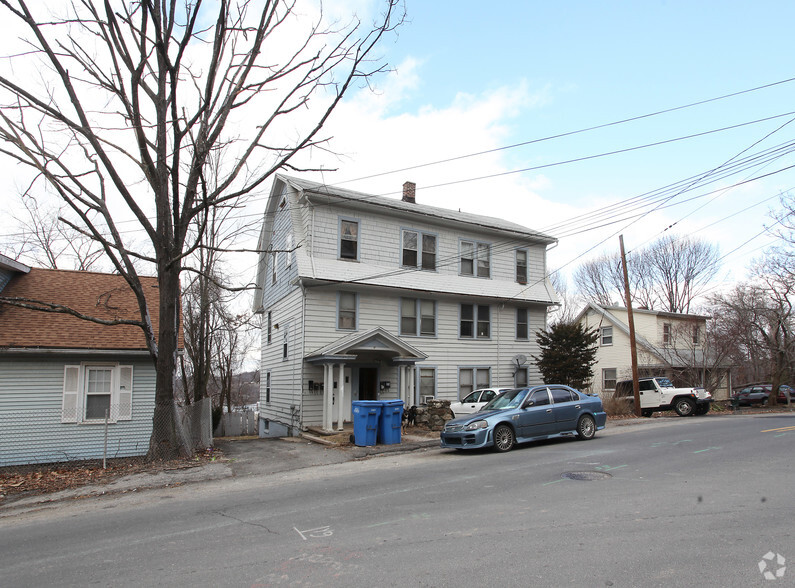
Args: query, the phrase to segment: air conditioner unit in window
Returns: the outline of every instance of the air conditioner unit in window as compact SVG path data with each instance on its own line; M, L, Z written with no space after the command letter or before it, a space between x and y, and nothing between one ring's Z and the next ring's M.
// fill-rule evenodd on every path
M425 395L427 396L423 396L423 404L429 404L429 402L435 400L435 396L429 395Z

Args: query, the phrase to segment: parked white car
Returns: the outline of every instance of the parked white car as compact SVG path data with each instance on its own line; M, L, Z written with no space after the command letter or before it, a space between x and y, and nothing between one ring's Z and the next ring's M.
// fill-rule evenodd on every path
M455 417L471 414L480 410L485 404L504 391L512 388L486 388L477 390L469 394L461 402L451 402L450 407Z

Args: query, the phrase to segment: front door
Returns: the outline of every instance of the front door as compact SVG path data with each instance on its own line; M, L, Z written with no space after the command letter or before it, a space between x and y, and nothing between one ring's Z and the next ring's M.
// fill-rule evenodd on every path
M359 368L358 389L358 396L359 400L377 400L378 388L378 368L366 368Z

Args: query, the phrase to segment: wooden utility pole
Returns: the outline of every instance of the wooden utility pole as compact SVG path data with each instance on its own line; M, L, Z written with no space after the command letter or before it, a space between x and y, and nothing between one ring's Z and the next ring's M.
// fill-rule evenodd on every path
M619 235L621 259L622 263L628 323L630 340L631 363L635 412L636 416L641 416L640 396L638 374L637 353L633 315L627 265L623 240L623 235Z

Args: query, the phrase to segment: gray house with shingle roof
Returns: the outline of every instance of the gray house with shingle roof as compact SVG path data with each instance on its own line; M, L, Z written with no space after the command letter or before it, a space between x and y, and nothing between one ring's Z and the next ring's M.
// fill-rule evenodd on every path
M454 400L479 387L520 385L541 380L529 357L538 353L534 333L545 326L547 308L557 301L546 275L546 248L556 240L513 222L418 204L415 185L406 182L402 200L370 195L280 175L271 188L261 233L254 309L263 315L261 365L260 436L292 436L309 427L339 431L351 417L351 401L400 399L408 406L421 404L429 398Z
M106 450L108 457L140 456L147 453L152 429L155 393L155 370L141 329L132 325L102 325L68 315L29 309L19 305L36 301L68 307L86 315L108 320L120 318L139 319L136 299L121 275L31 268L0 255L0 466L102 458ZM145 287L156 295L157 279L141 278ZM157 305L153 305L153 322L157 330Z

